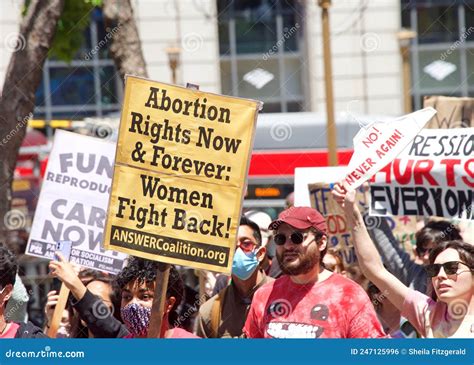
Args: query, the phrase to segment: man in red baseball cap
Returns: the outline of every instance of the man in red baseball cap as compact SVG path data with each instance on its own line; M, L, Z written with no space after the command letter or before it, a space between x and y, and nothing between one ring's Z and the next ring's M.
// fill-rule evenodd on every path
M325 219L318 211L309 207L290 207L279 215L278 219L272 222L268 228L274 230L274 241L277 247L276 255L282 271L285 275L271 283L265 285L256 292L244 327L244 334L250 338L368 338L385 336L373 306L363 288L349 279L325 269L322 260L327 249L327 227Z

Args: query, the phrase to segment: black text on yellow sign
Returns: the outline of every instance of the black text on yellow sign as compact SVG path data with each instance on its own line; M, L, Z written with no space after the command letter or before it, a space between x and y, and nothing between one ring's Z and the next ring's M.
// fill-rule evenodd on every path
M199 92L128 76L125 92L105 238L106 247L154 260L198 268L230 273L242 203L242 199L253 139L258 102Z
M252 147L257 102L194 91L134 78L127 78L128 95L134 95L123 108L116 162L138 167L227 186L243 186L247 170L249 154Z

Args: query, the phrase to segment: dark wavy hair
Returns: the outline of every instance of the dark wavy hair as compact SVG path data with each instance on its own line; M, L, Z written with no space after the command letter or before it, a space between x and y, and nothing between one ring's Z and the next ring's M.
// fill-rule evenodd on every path
M136 280L141 284L155 282L156 278L157 268L161 271L165 271L165 264L132 256L129 258L127 266L119 273L115 280L116 287L121 291L127 284ZM168 284L166 294L166 298L174 297L176 301L169 314L168 321L171 326L178 318L177 308L182 302L184 295L184 283L179 273L173 265L170 265Z
M122 319L120 315L120 293L114 285L114 276L103 272L91 269L84 269L79 272L78 276L81 281L86 287L91 283L95 281L99 281L104 283L110 285L111 289L110 300L112 304L112 312L114 317L118 320L122 322ZM70 304L67 308L69 312L71 338L88 338L88 331L87 327L82 325L81 320L78 314ZM72 301L72 293L70 297Z
M430 264L433 264L436 258L439 254L447 249L451 248L455 250L459 253L460 259L462 261L472 270L474 270L474 246L465 242L458 240L454 240L452 241L446 241L442 242L431 251L429 256L429 260Z
M425 246L432 242L436 246L440 243L445 241L462 240L462 237L458 228L449 222L444 220L440 221L432 221L428 222L425 226L416 233L416 250L419 255L423 252Z
M244 216L240 217L240 222L239 226L243 226L242 225L250 227L253 231L253 235L257 242L257 243L259 247L262 243L262 237L261 232L259 227L255 222Z
M16 280L16 275L18 271L18 264L15 255L6 247L0 242L0 286L1 284L0 290L4 288L5 286L10 284L13 286Z
M473 274L474 274L474 246L459 240L452 241L445 241L440 243L430 252L429 259L429 263L433 264L437 256L442 252L449 248L455 249L459 254L460 260L467 264ZM433 287L432 280L428 279L428 294L432 299L436 301L438 300L436 292Z

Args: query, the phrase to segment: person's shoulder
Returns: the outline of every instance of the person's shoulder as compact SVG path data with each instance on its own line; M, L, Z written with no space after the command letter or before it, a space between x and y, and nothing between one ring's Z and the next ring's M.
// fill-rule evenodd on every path
M194 339L198 339L202 338L186 330L179 327L176 327L172 329L172 333L170 337L171 338L182 338Z
M333 286L337 286L344 289L344 291L349 291L355 293L361 293L366 294L366 293L363 288L359 284L352 280L342 275L337 273L333 273L326 281L327 284Z
M206 301L200 306L199 310L199 314L201 318L205 319L210 320L210 316L211 314L212 308L219 295L220 294L217 294L215 295Z
M18 327L15 337L16 338L46 338L48 337L44 334L42 329L36 326L32 323L31 322L28 322L24 323L17 323Z
M287 285L288 279L289 278L285 275L275 279L268 277L268 280L256 291L254 296L261 297L269 296L274 290L277 290L281 288L285 288Z

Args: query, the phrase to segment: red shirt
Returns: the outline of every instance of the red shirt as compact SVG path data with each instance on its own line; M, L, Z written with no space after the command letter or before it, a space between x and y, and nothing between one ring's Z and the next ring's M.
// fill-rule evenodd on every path
M385 337L382 327L378 320L373 305L364 290L356 283L338 274L333 274L328 278L321 282L309 284L296 284L286 275L271 283L265 285L255 293L244 328L244 333L250 338L366 338Z
M170 337L168 338L201 338L181 328L177 327L176 327L172 329L172 333Z
M6 331L1 334L0 333L0 338L15 338L16 334L17 331L20 326L16 323L11 323L10 322L9 327Z

